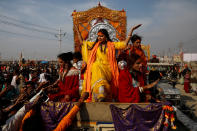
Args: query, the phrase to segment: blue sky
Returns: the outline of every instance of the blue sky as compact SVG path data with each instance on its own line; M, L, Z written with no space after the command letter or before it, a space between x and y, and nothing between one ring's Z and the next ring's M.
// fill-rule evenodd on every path
M26 59L55 59L59 51L59 44L58 40L54 35L58 33L58 29L61 27L63 33L66 32L66 36L62 40L62 51L73 51L73 27L71 14L73 10L83 11L98 5L99 0L0 0L0 53L2 58L7 59L17 59L21 51L22 51ZM197 53L197 47L196 43L197 37L197 0L100 0L101 4L102 5L110 9L119 10L125 9L127 16L127 29L129 29L136 24L144 24L135 32L143 37L142 43L151 45L151 52L160 55L169 54L169 47L171 52L173 51L178 52L178 44L182 42L185 52L193 52ZM35 31L33 24L39 29ZM44 29L46 33L42 33ZM38 30L42 30L39 33Z

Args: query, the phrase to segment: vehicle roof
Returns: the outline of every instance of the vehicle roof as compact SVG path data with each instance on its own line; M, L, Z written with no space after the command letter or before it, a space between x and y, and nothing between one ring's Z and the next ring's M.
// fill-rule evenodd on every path
M147 63L148 66L173 66L173 64L167 63Z

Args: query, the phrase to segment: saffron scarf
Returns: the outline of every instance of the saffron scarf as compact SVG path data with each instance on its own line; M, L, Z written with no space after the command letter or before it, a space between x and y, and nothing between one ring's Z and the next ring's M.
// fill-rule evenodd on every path
M112 80L113 88L116 88L111 90L113 91L112 92L114 91L112 90L116 90L117 87L118 89L118 79L119 73L117 64L115 56L115 48L113 42L108 41L107 44L108 51L107 53L107 57L109 61L111 69L112 76ZM95 62L96 58L97 49L98 49L100 42L97 42L96 44L90 53L90 54L87 64L86 81L86 86L85 88L88 93L89 91L89 100L91 100L91 72L92 64Z

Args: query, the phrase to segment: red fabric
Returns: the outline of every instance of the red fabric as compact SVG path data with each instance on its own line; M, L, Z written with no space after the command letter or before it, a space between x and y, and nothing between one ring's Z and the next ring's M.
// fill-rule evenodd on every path
M189 93L190 87L190 74L186 73L186 75L184 77L184 89L186 93Z
M64 80L65 78L64 82L60 81L58 85L59 87L59 92L55 94L52 94L48 97L50 97L50 100L56 100L61 101L61 99L63 99L65 95L69 95L71 99L72 102L73 100L73 102L78 100L79 98L79 76L77 75L72 75L70 76L65 76Z
M84 74L81 74L81 80L84 80Z
M133 87L132 82L132 77L129 71L127 70L129 69L123 69L125 70L120 70L119 75L119 95L118 93L119 102L135 103L141 102L140 101L140 96L139 87L135 88Z
M142 73L138 73L137 77L138 75L138 81L140 84L140 86L144 86L145 85L144 81L144 77Z
M184 82L184 89L186 93L189 93L190 86L190 82Z
M128 50L127 50L126 54L127 52L128 55L132 53L136 54L140 56L143 62L143 65L146 66L147 65L147 61L144 51L140 48L133 48L133 46L130 46L132 47Z
M125 52L129 55L132 53L139 55L142 61L142 67L143 77L144 81L148 81L146 79L146 73L148 72L147 69L147 59L144 52L141 48L135 48L132 46L129 48L130 49Z

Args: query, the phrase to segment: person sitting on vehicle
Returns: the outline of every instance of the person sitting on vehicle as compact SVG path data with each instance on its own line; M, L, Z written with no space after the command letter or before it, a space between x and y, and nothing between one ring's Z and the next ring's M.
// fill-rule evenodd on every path
M152 83L148 85L145 85L143 78L143 76L141 70L142 60L140 56L136 54L131 54L129 57L128 63L126 68L122 69L120 69L119 76L119 96L118 95L119 102L123 102L136 103L140 102L144 99L141 98L141 93L147 93L146 90L151 88L157 84L159 80L159 79ZM126 59L128 56L123 54L123 57L121 54L119 57L119 61L123 60L127 61L127 59ZM145 98L148 102L148 98L149 97Z
M55 88L55 86L58 90L58 93L52 94L49 95L50 100L55 101L59 101L66 102L73 101L73 102L78 100L79 98L79 71L72 66L71 61L73 59L73 55L72 52L66 52L68 53L63 53L57 56L58 58L58 62L60 66L59 77L59 79L53 84L48 87L51 88Z

